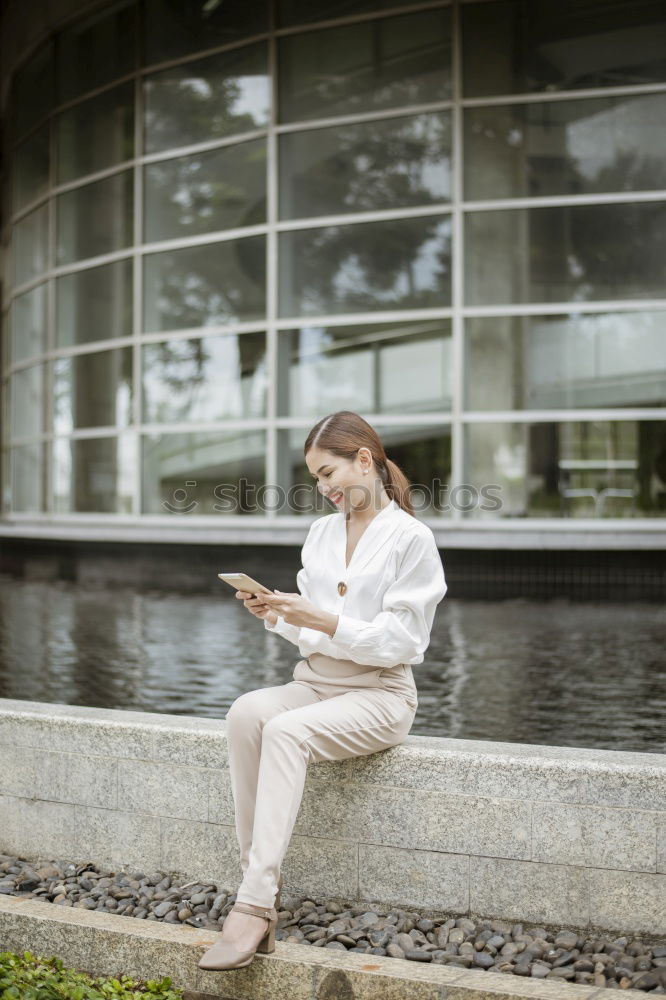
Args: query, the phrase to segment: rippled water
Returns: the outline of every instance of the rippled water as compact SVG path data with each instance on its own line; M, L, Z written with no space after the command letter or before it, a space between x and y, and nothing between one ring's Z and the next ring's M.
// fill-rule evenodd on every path
M465 601L447 597L439 607L425 662L413 669L420 703L411 733L421 735L666 753L666 612L657 604L572 603L566 600ZM0 575L0 697L120 709L223 718L231 702L246 690L289 682L299 654L295 646L265 630L232 595L185 595L110 589L84 589L67 582L27 582Z

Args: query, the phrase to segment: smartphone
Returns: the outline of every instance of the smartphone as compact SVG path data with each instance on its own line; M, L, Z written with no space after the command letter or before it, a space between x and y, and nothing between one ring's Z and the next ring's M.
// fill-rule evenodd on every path
M273 593L273 592L246 574L242 573L218 573L218 577L231 586L236 590L248 592L255 596L264 593Z

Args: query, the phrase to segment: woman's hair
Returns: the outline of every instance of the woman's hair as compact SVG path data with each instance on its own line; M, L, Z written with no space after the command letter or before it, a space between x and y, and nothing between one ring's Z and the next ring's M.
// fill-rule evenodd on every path
M322 418L310 431L304 445L304 456L315 446L350 461L355 458L360 447L367 447L388 495L397 502L402 509L414 517L413 509L409 496L410 482L398 466L388 458L378 435L371 425L358 414L352 411L341 410Z

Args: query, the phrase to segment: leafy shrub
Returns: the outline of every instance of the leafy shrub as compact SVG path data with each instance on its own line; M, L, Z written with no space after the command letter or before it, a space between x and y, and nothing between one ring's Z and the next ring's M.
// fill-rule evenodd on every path
M34 956L28 950L21 956L8 952L0 952L0 1000L182 1000L182 991L171 989L171 980L168 976L159 981L138 982L125 975L120 978L96 978L64 967L61 960L53 956L47 958Z

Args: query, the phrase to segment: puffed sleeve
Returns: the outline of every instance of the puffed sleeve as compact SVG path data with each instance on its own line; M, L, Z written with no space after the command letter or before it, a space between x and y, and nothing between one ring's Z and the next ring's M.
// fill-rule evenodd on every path
M296 579L297 588L300 594L309 599L308 586L308 577L306 564L312 551L313 534L317 520L311 525L301 550L301 556L302 568L298 571ZM281 615L273 627L264 619L265 630L282 636L297 646L299 642L301 627L286 623Z
M386 590L382 602L382 611L371 621L365 621L343 614L339 615L338 625L331 639L343 652L345 657L358 663L389 668L405 663L415 664L423 661L424 653L430 642L430 634L437 604L441 601L447 590L443 566L432 532L421 532L411 536L406 549L400 559L396 578Z

